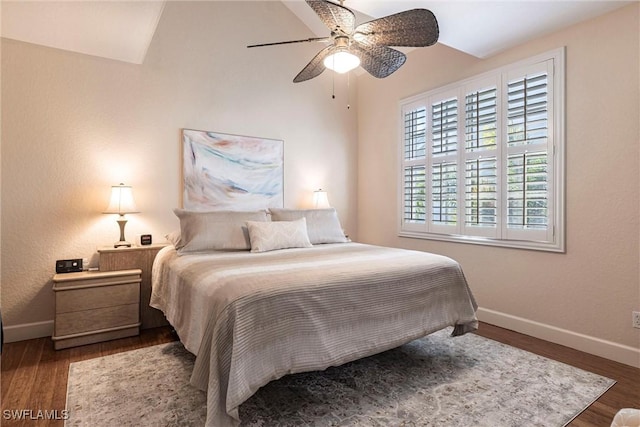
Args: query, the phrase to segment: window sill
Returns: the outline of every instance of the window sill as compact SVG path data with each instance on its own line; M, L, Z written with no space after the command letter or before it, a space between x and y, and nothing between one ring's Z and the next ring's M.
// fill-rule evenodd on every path
M450 242L509 248L561 253L567 253L563 241L550 242L538 241L506 240L490 238L445 234L439 234L418 232L400 231L398 237Z

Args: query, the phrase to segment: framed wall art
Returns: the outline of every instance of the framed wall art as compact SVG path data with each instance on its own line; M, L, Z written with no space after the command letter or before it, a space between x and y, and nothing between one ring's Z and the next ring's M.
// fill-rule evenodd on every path
M203 211L208 210L255 210L273 207L283 207L284 149L282 140L226 134L208 131L182 129L183 170L183 209Z

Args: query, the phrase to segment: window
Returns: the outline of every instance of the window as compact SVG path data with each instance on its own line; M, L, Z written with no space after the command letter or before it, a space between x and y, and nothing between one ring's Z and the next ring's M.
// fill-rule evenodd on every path
M400 213L399 236L564 252L564 49L559 49L527 60L400 101L401 118Z

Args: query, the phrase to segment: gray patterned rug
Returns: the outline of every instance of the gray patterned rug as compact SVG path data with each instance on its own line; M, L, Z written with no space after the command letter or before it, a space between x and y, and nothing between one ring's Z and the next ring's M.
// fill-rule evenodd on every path
M240 407L240 416L245 426L492 426L564 426L614 384L612 380L472 334L450 339L446 329L384 353L320 372L290 375L266 385ZM65 426L203 426L205 414L205 394L188 385L194 357L178 343L170 343L70 364L67 403L70 419L65 422Z

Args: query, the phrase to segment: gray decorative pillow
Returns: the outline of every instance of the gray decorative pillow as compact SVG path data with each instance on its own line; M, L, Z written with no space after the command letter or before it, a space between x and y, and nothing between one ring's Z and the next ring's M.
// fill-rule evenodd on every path
M335 208L317 209L288 209L270 208L271 217L272 221L290 221L305 218L306 220L309 239L312 244L337 243L345 243L350 241L345 235L342 228Z
M175 245L179 254L217 250L249 250L251 246L246 225L246 221L267 221L267 211L215 211L211 212L189 211L182 209L174 209L174 213L180 220L180 239Z
M305 217L295 221L267 222L246 221L251 243L251 252L263 252L281 249L292 248L303 248L312 247L307 232L306 222Z
M180 241L180 229L178 229L166 234L165 235L166 240L173 244L175 247Z

